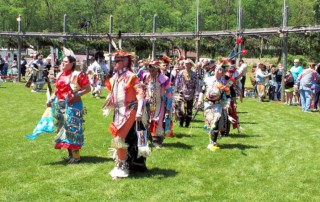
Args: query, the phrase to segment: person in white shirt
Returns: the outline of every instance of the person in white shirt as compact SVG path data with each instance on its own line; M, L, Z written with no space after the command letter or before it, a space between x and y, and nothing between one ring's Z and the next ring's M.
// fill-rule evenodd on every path
M105 63L104 62L105 56L104 58L104 53L101 51L97 51L95 54L95 62L88 67L87 74L88 75L91 86L91 93L94 97L99 98L100 98L101 90L102 86L104 85L105 77L108 73L108 69Z
M258 90L258 101L261 102L265 98L266 92L265 93L266 88L265 87L266 81L271 74L270 73L266 73L266 65L265 65L261 63L260 62L259 67L256 72L257 92Z
M238 69L239 75L241 78L240 83L241 81L242 87L242 94L244 98L245 83L246 79L247 68L247 64L244 62L245 61L241 59L239 62L239 67Z

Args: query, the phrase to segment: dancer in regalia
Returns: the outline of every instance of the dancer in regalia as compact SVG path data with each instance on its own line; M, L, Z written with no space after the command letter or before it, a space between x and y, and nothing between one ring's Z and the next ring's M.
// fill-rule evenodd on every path
M225 67L220 64L216 66L215 75L208 77L204 80L204 86L202 87L202 91L199 96L198 104L197 104L199 108L202 107L202 101L204 105L204 109L205 123L209 130L208 135L209 133L209 143L208 148L212 151L219 149L217 142L218 135L219 131L224 132L226 128L222 128L220 123L224 123L223 108L228 108L230 104L230 90L228 86L227 82L224 77L225 73Z
M229 113L233 120L232 127L233 125L233 129L238 129L238 132L240 132L240 122L239 118L237 114L237 95L239 96L241 103L242 101L242 96L243 98L242 89L242 85L240 81L241 77L240 73L239 72L236 68L235 64L235 60L230 60L230 64L226 72L226 78L228 81L228 82L230 89L231 102L230 103ZM227 126L229 127L227 132L226 135L229 135L230 129L230 125Z
M138 76L132 72L131 68L132 62L132 53L119 50L113 54L115 62L114 71L115 72L112 78L106 78L106 86L110 93L107 97L104 109L114 109L113 121L110 127L110 131L113 137L111 145L115 152L115 167L109 174L115 179L126 177L129 175L129 170L137 170L142 171L146 170L146 164L145 166L146 156L138 156L138 143L135 125L136 126L141 125L142 119L145 94L139 80Z
M199 93L199 84L196 72L192 71L191 68L193 64L192 60L188 59L184 61L184 63L185 69L179 72L179 74L176 80L176 84L175 86L176 90L179 95L180 99L176 104L177 106L176 111L177 111L180 123L180 127L183 127L185 122L185 127L189 127L192 117L192 111L195 97L197 97Z
M44 63L42 59L43 59L43 55L39 54L38 53L35 57L36 59L32 64L32 82L31 87L32 85L32 91L30 92L37 92L41 91L45 82L44 79L43 75L44 67L45 69Z
M72 51L65 49L65 55L68 55L63 59L62 66L62 71L57 77L55 84L55 93L47 102L48 107L53 106L53 115L56 119L57 132L55 148L58 149L67 149L69 154L68 161L70 163L78 163L80 160L80 149L82 148L84 141L84 137L83 132L84 130L83 121L84 123L83 116L85 114L82 101L81 96L91 91L89 81L87 77L84 73L75 70L76 64L76 60L74 55Z
M171 120L172 100L172 94L173 88L170 83L170 79L162 73L159 69L160 65L158 61L154 61L150 63L148 68L149 72L145 77L144 83L146 87L146 102L147 110L149 117L150 126L149 127L152 137L153 145L157 148L162 148L162 143L166 135L170 135L171 131L172 124Z

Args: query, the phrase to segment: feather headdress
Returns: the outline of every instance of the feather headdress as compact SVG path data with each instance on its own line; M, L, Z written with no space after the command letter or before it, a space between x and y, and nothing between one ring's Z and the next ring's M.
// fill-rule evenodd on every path
M109 41L113 47L116 51L116 52L109 54L112 56L121 56L125 57L126 56L132 57L134 54L132 52L124 51L122 49L122 40L121 31L119 31L118 36L118 47L117 45L108 32L107 35L109 39Z
M165 63L171 63L171 58L165 55L162 56L162 61Z
M68 48L63 47L63 53L65 57L67 56L71 56L75 58L75 54L74 53L71 49L66 49Z
M218 58L216 63L218 67L222 67L225 68L230 66L231 64L231 60L227 58L224 58L220 57Z
M160 64L158 60L153 60L155 61L151 61L148 66L150 68L159 68L160 66Z

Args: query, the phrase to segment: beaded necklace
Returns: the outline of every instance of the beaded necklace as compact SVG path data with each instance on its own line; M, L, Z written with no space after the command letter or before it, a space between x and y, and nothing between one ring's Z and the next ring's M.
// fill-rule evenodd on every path
M118 74L121 75L127 71L127 68L125 67L117 71Z

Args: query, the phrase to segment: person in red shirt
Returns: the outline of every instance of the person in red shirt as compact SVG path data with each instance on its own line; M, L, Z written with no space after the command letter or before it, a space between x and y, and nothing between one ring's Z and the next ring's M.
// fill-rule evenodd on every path
M55 147L57 149L67 149L69 154L69 158L67 159L69 163L78 163L80 160L80 150L82 147L84 140L83 129L83 121L84 110L82 101L81 96L91 91L89 81L87 77L83 72L75 70L76 62L75 57L71 56L65 56L62 62L62 72L58 74L55 84L55 91L53 96L48 100L47 105L49 107L53 106L53 115L57 120L56 124L58 133L55 139L56 142Z

